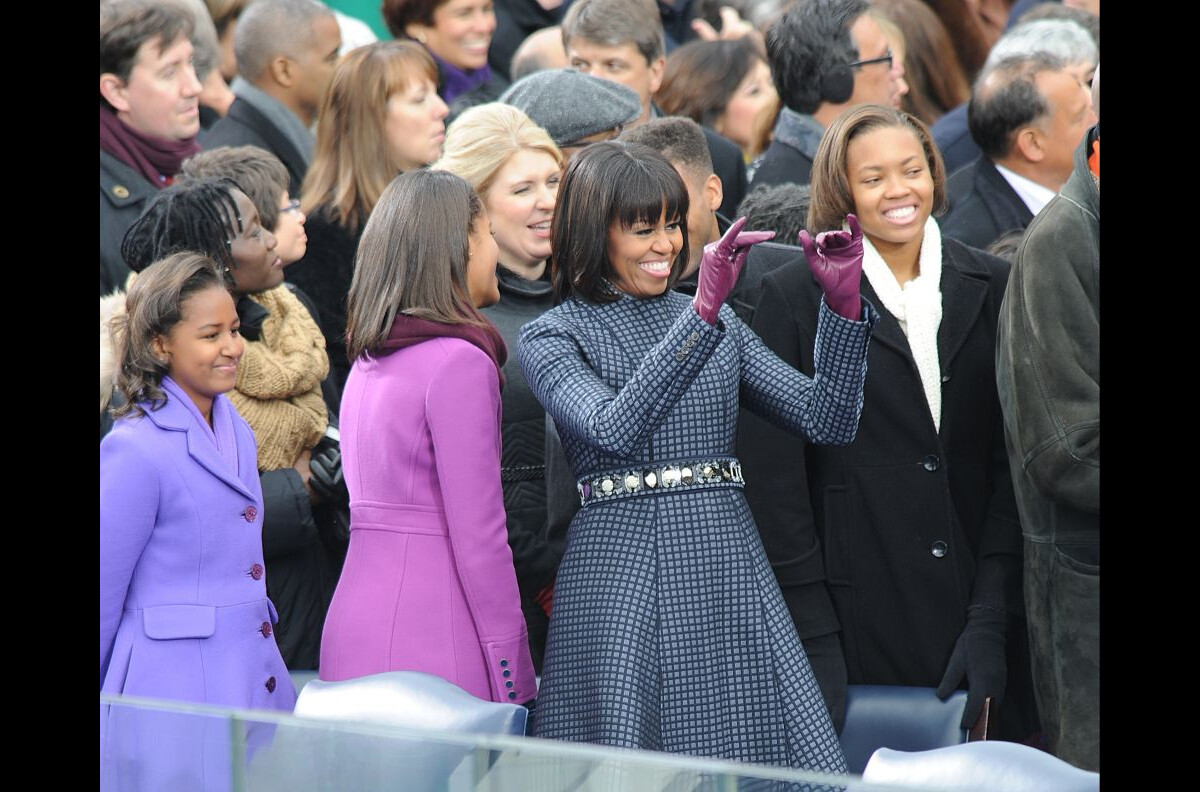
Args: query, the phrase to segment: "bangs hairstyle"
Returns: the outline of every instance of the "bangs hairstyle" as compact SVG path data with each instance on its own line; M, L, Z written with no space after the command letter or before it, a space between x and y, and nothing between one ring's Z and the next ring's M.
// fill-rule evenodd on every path
M814 235L820 231L842 228L846 214L856 211L847 171L848 149L851 142L860 135L882 128L899 127L908 129L915 135L923 150L933 183L933 215L941 215L946 208L945 169L942 158L927 126L917 118L905 112L878 105L867 104L854 107L840 115L827 130L820 143L814 159L811 183L811 197L807 219L807 229Z
M128 414L144 415L145 411L138 403L147 401L153 410L161 408L166 401L166 395L161 387L163 377L168 373L169 366L154 354L152 344L155 338L169 335L172 328L182 320L185 304L192 295L213 288L228 290L215 262L209 257L193 252L183 252L173 254L146 267L135 280L126 297L126 311L111 320L110 327L118 362L117 386L125 398L125 404L112 409L112 416L117 417Z
M449 172L420 169L400 175L388 185L365 226L354 263L354 272L348 296L346 343L349 360L375 353L387 338L397 313L449 324L485 325L485 321L470 300L467 273L471 230L483 212L483 203L465 180Z
M493 102L469 108L452 123L446 133L443 155L431 168L448 171L465 179L484 200L498 172L512 156L523 150L539 151L550 156L561 169L564 156L545 130L536 124L520 109L503 103Z
M232 276L228 273L237 266L231 251L231 239L244 227L231 191L238 186L228 179L209 179L173 185L157 193L142 214L127 231L122 241L121 254L126 264L132 271L140 273L156 262L180 251L190 251L201 254L215 262L215 266L228 278L227 286L233 287Z
M628 229L643 223L657 225L664 212L668 222L677 222L682 229L683 247L671 267L667 289L672 289L689 260L687 217L689 204L687 189L678 173L662 155L647 146L619 141L593 143L573 156L560 186L552 228L551 272L556 299L560 302L575 294L587 301L599 303L612 302L620 298L603 287L602 280L612 275L609 251L609 230L614 227Z
M337 65L318 117L314 156L301 189L302 209L307 215L320 206L325 207L330 218L353 234L361 228L389 183L398 173L385 130L388 99L394 94L404 91L412 81L424 78L437 85L437 67L424 47L412 41L391 40L374 43L356 48L343 57Z

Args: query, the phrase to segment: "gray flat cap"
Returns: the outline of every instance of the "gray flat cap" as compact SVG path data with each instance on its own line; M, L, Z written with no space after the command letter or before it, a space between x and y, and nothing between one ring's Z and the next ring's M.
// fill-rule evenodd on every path
M567 145L588 136L634 122L643 113L639 96L631 88L568 68L537 71L511 85L498 100L520 109L547 132L558 146Z

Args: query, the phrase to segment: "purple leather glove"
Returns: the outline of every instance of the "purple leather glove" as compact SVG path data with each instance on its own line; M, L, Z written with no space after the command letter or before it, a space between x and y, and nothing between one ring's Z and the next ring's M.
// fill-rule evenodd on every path
M699 270L697 289L692 304L698 315L709 325L715 325L720 307L734 286L752 245L773 238L774 231L756 231L740 232L746 223L746 218L742 217L734 222L720 240L705 246Z
M856 216L852 213L847 215L847 222L850 228L849 232L840 230L819 232L814 240L805 229L799 232L799 242L805 253L810 269L822 288L827 303L831 310L845 318L858 322L861 318L861 304L860 287L863 258L862 234Z

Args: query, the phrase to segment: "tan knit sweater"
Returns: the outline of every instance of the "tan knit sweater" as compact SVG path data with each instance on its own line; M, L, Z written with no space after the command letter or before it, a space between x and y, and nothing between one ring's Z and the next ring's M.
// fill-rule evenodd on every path
M327 413L320 386L329 369L324 337L311 315L284 284L251 297L269 312L258 341L246 341L244 354L238 366L235 390L227 394L256 435L258 451L258 468L264 472L293 466L302 450L314 447L327 428Z

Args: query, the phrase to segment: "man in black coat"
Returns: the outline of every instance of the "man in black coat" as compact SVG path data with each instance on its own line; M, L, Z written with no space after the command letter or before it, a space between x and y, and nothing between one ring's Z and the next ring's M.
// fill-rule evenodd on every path
M1071 154L1095 119L1089 93L1060 58L1044 53L1003 58L975 84L967 113L972 137L980 144L982 155L974 164L954 174L946 185L951 208L941 225L946 235L983 250L1008 231L1023 231L1036 214L1052 199L1071 174Z
M174 178L183 160L200 149L194 140L200 128L199 110L200 82L191 62L193 23L189 13L172 5L147 3L139 0L125 0L100 4L100 104L99 181L100 185L99 290L100 297L124 287L130 272L120 253L122 238L149 201Z
M257 0L240 16L235 32L235 45L239 74L233 85L236 97L227 114L200 138L206 150L220 146L255 145L272 153L282 161L289 172L289 195L297 198L312 155L314 140L311 130L325 92L331 80L341 44L340 30L333 12L316 0Z
M866 0L800 0L771 26L766 35L768 59L776 89L783 104L771 144L760 159L754 175L754 184L809 183L814 155L827 126L852 104L872 103L890 106L897 91L902 65L893 59L885 36L868 12L870 6Z
M662 23L652 7L641 0L575 0L562 21L563 43L570 67L630 87L638 94L643 109L639 124L662 114L650 99L660 85L665 65L665 49ZM720 211L731 216L747 190L746 170L740 147L711 130L703 129L713 167L724 187Z

